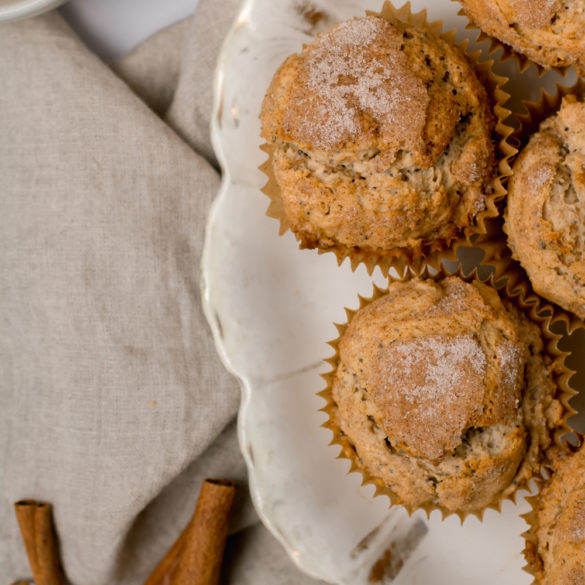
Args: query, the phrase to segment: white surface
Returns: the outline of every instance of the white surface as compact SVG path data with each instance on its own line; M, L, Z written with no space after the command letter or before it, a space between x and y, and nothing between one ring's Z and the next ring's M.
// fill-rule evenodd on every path
M4 22L13 21L35 16L51 9L61 4L64 0L15 0L15 1L2 4L0 2L0 22Z
M257 168L265 159L260 146L258 115L263 94L277 66L310 39L307 24L294 8L298 0L248 0L222 51L216 77L216 99L212 130L214 145L224 172L224 181L209 220L203 264L205 309L220 353L228 368L242 380L243 396L239 425L241 446L248 465L253 496L260 516L304 571L323 580L348 585L365 584L372 564L397 535L404 535L414 523L400 508L389 510L387 497L372 498L373 487L360 488L360 474L347 475L349 461L335 459L340 447L328 447L331 433L319 427L326 415L317 411L324 403L316 394L325 385L318 374L326 369L320 361L333 353L325 342L337 336L333 322L345 322L344 306L357 307L357 293L370 296L373 286L363 267L352 273L347 263L338 268L333 255L299 250L291 232L279 238L277 222L264 216L269 201L259 190L267 179ZM528 509L523 499L518 507L506 501L502 515L488 510L482 523L472 517L461 526L455 516L443 522L435 512L427 523L429 531L394 581L395 585L417 584L516 585L529 584L532 578L522 571L523 523L518 514ZM448 0L414 0L415 11L428 6L430 19L443 18L448 28L457 27L461 37L469 33L464 31L465 20L457 15L458 5ZM379 0L319 0L317 5L337 20L380 8ZM538 80L533 69L513 82L518 97L538 97ZM359 552L358 543L379 524L384 525L366 550ZM543 82L551 88L556 77L554 73ZM500 69L515 72L513 63Z
M73 0L60 9L65 17L84 40L88 46L104 59L110 59L125 54L150 35L163 28L192 14L198 4L198 0Z

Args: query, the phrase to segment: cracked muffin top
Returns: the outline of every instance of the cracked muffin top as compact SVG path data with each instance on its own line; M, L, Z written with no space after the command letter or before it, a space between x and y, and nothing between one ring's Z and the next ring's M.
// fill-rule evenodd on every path
M467 17L486 34L492 36L546 69L554 67L564 68L572 65L580 76L585 76L585 0L459 0Z
M535 500L531 517L531 527L527 534L527 543L525 554L530 571L534 574L536 585L585 585L585 448L583 444L578 451L572 454L558 452L553 463L551 476Z
M564 98L559 112L545 120L521 152L514 166L509 189L505 228L513 255L525 269L536 292L580 317L585 319L585 105L573 96Z
M339 250L388 257L418 253L432 244L447 243L465 227L473 224L476 214L485 207L485 195L494 170L493 117L488 96L469 62L459 50L427 30L373 16L343 21L321 35L298 54L290 55L275 74L261 107L262 135L271 147L271 161L288 223L303 247Z
M551 432L562 418L562 406L555 398L555 386L551 377L551 359L544 355L540 329L513 306L504 304L494 288L478 282L468 283L455 276L436 281L415 279L391 284L386 294L363 307L354 315L339 342L338 361L331 388L334 409L331 415L353 450L353 458L364 473L389 490L395 499L410 510L439 508L462 515L479 512L512 493L539 469L544 450L551 444Z

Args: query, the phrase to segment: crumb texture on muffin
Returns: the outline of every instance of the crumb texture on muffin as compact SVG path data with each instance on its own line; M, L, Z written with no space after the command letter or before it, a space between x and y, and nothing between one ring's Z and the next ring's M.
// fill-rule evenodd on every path
M465 13L472 22L487 34L510 46L516 51L523 54L531 60L545 68L574 66L580 76L585 76L585 0L460 0Z
M564 99L559 112L545 120L520 154L514 166L514 172L510 182L505 227L513 255L525 269L536 292L580 317L585 319L585 104L571 96Z
M578 451L572 454L559 452L553 464L552 475L541 491L534 506L533 525L529 532L530 536L525 553L530 567L535 576L537 585L585 585L585 449L583 445Z
M262 135L272 147L272 165L289 225L303 247L367 252L379 256L393 255L398 248L418 252L430 244L453 239L484 208L486 190L494 171L493 116L487 94L467 60L458 49L424 29L417 29L398 21L392 23L380 17L372 16L341 22L304 48L300 54L291 55L277 71L262 103Z
M331 388L333 410L330 416L351 445L354 460L363 473L388 490L409 510L438 508L459 514L478 513L513 492L539 469L542 453L551 443L551 428L558 424L562 408L554 397L555 386L551 378L550 360L543 355L543 344L539 328L512 306L505 306L495 289L478 282L470 284L454 276L437 281L416 279L391 283L387 293L365 306L355 314L339 341L338 360Z

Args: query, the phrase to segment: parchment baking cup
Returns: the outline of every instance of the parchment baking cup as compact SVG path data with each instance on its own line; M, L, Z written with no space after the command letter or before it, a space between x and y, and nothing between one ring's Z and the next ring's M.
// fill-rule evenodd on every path
M546 119L559 111L563 98L568 95L574 95L581 100L585 101L585 79L578 79L573 85L567 86L557 83L555 94L550 94L545 89L541 89L541 96L537 102L523 101L523 105L526 110L526 114L514 114L519 122L513 138L518 146L520 152L526 145L532 135L539 130L540 124ZM506 228L507 212L507 206L502 213L503 223L502 227L503 233L506 237L505 253L496 243L497 252L492 252L502 258L511 257L511 251L507 244L509 236ZM528 275L516 259L511 259L517 270L522 272L526 281L530 282ZM585 326L577 317L572 317L572 329Z
M525 546L523 553L526 563L523 570L532 575L534 579L531 585L542 585L543 571L538 550L538 544L537 533L539 528L538 511L537 512L540 497L544 488L547 487L554 478L554 473L551 467L547 466L546 471L547 477L542 477L537 478L537 492L533 495L527 497L526 499L532 510L520 516L528 523L528 528L522 535L525 541ZM564 442L560 450L565 453L574 454L585 444L585 435L576 432L577 443Z
M487 49L487 54L492 56L498 49L502 50L499 61L503 63L512 60L516 63L519 73L525 73L531 66L535 68L539 78L550 71L555 71L564 78L571 67L570 66L546 68L538 63L532 60L527 56L514 50L510 45L484 32L479 25L472 21L461 7L457 14L466 18L468 22L464 29L475 31L479 33L475 43L480 44L484 42L489 42L489 46ZM459 0L451 0L459 4Z
M318 248L318 253L334 252L339 266L348 257L353 271L363 263L370 275L377 265L385 276L392 267L400 273L408 266L419 268L426 264L438 268L442 259L452 259L456 257L455 248L460 245L471 245L480 236L489 237L490 229L487 222L499 215L498 202L505 198L506 194L505 182L511 174L510 159L518 152L509 140L513 132L513 128L504 122L512 112L504 106L511 96L502 89L509 79L495 74L492 69L493 60L480 62L481 50L470 52L468 48L468 40L456 43L456 29L442 33L442 20L427 22L426 8L414 14L408 2L398 9L386 0L380 12L367 11L366 15L379 16L389 21L398 20L416 27L424 28L459 49L468 60L483 84L493 104L493 111L496 121L494 132L496 163L496 175L490 182L485 194L485 209L478 213L473 225L465 227L459 235L424 246L421 250L412 250L400 248L382 252L355 250L344 247ZM290 227L285 212L280 193L280 189L271 165L273 145L265 143L260 147L269 157L259 168L267 177L267 182L261 190L270 200L266 215L280 222L279 235L283 235ZM299 242L300 249L307 247Z
M559 350L558 343L563 336L553 331L550 326L556 322L564 322L570 334L575 328L574 318L551 304L544 304L540 297L532 293L522 273L517 270L506 260L498 260L497 263L503 262L511 268L498 267L495 272L503 276L495 279L493 274L487 279L479 279L477 268L466 276L460 268L455 272L448 272L443 265L439 271L429 272L428 267L418 270L413 269L407 270L402 278L389 277L389 282L407 282L418 276L425 279L439 280L449 276L458 276L466 282L478 281L496 288L501 298L509 300L531 321L537 324L541 330L544 343L543 351L552 358L551 371L557 390L556 397L564 409L558 425L551 432L551 448L541 454L540 466L547 464L549 450L563 446L562 437L571 431L566 420L576 412L568 402L576 393L568 383L574 372L564 364L569 353ZM337 408L332 392L334 375L339 364L339 343L355 314L362 308L386 294L387 290L374 285L372 296L368 298L359 296L359 308L355 310L346 308L347 322L335 325L340 336L328 343L336 353L325 361L332 367L330 371L321 375L327 385L319 394L327 404L320 410L328 415L328 420L321 425L331 430L333 435L330 445L337 445L341 447L338 457L348 459L351 464L348 473L360 472L362 476L362 485L373 484L375 488L375 496L384 495L389 497L391 505L402 505L410 515L417 509L423 509L429 516L432 510L440 510L443 518L455 514L463 521L470 514L482 520L485 509L491 508L499 512L503 501L510 500L514 502L518 491L530 489L529 483L532 477L525 478L520 481L513 480L505 494L481 511L468 513L448 510L438 505L431 504L415 508L411 507L381 479L373 476L363 469L351 441L339 427L334 416ZM541 477L536 470L533 477Z
M545 89L541 89L541 96L536 102L528 101L522 101L526 114L516 114L519 125L514 135L515 139L521 148L525 146L531 135L538 131L540 125L545 119L559 111L561 105L562 99L568 95L573 95L582 101L585 101L585 79L578 79L573 85L567 86L557 83L554 94L548 93Z

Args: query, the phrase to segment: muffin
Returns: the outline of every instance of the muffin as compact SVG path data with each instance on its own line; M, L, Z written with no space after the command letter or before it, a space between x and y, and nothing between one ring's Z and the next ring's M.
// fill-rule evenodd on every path
M473 24L489 35L508 45L515 51L522 54L545 69L556 68L565 68L572 65L580 76L585 76L585 0L503 0L499 1L489 0L459 0L463 7L463 11Z
M559 112L545 120L523 149L514 165L512 177L510 181L505 226L512 254L525 269L536 292L575 314L581 319L585 319L585 105L573 96L568 96L563 99Z
M583 444L575 453L558 452L553 463L551 475L538 495L533 500L533 511L528 517L531 527L525 535L527 541L524 553L528 564L527 568L535 577L536 585L585 585L585 448Z
M415 278L391 283L385 293L358 310L340 336L327 388L321 395L326 398L329 421L324 425L334 431L334 441L342 445L342 452L366 478L410 512L420 508L430 511L437 508L449 513L480 515L486 507L498 507L502 499L510 496L540 469L545 450L551 446L555 428L563 424L563 407L556 396L553 359L544 353L540 328L508 301L503 302L494 288L476 280L469 283L454 275L436 280Z
M358 255L362 258L414 257L428 250L444 246L475 222L477 214L485 208L485 198L494 170L494 144L491 137L495 122L488 96L467 58L455 47L426 29L376 15L342 22L320 35L299 54L290 55L277 71L263 100L261 113L262 135L268 144L270 174L275 175L277 194L286 221L302 247L336 251L338 258Z

